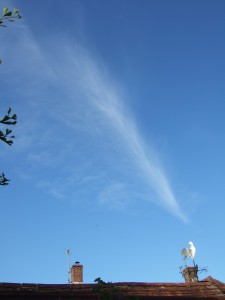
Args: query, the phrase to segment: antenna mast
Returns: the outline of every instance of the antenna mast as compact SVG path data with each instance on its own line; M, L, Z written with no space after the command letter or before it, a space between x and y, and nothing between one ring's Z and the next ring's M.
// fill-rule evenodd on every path
M71 274L70 259L70 250L68 249L66 253L68 257L68 283L71 284Z

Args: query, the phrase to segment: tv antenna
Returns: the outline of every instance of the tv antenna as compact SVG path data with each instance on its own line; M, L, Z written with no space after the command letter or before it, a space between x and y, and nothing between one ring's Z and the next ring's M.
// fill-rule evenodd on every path
M71 274L70 259L70 251L69 248L66 252L66 253L68 257L68 283L71 284L72 283L71 278Z

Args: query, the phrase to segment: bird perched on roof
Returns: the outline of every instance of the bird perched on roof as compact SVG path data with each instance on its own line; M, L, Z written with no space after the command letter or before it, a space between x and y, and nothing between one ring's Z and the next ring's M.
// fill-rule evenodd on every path
M185 261L188 258L192 258L194 265L195 266L194 258L195 256L196 249L193 243L194 242L189 242L189 249L187 248L183 248L182 252L181 250L181 255L184 256Z

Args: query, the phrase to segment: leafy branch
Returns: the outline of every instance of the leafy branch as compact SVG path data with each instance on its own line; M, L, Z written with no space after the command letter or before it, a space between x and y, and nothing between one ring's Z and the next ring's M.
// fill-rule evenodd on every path
M11 129L6 128L4 131L0 130L0 140L6 143L7 145L12 146L13 142L13 139L16 137L13 135L11 135L12 131ZM9 106L9 108L6 115L1 119L0 120L0 124L7 125L15 125L17 122L17 115L15 114L11 114L11 109ZM8 185L9 183L9 178L8 180L5 176L3 172L1 175L0 173L0 185Z
M17 116L16 114L12 114L11 116L11 110L10 106L7 113L0 121L0 123L6 125L15 125L17 122ZM13 140L12 139L16 136L12 135L11 136L12 130L8 129L7 127L4 132L1 129L0 132L0 140L1 140L11 146L12 146L13 142Z
M5 25L6 20L8 22L13 22L17 19L20 19L21 17L20 13L19 15L19 10L15 8L14 7L13 11L9 11L7 7L6 7L4 8L3 9L2 16L0 18L0 26L5 27L7 27L6 23ZM2 61L0 58L0 63L1 65Z
M11 12L6 6L3 10L2 14L0 17L0 27L7 27L6 22L13 22L17 19L21 19L21 16L18 9L14 8ZM12 146L14 137L16 136L12 135L12 130L8 128L7 128L3 130L0 128L0 141L2 141L7 144L7 145ZM2 124L8 126L15 125L17 122L17 115L15 114L11 114L11 108L9 107L7 114L1 119L0 120L0 125ZM3 185L8 185L9 181L10 180L5 177L4 173L0 173L0 186ZM0 58L0 63L1 65L2 61Z
M19 10L15 8L14 7L13 11L9 11L7 7L6 6L3 10L2 16L0 18L0 26L4 27L8 27L5 25L5 21L14 22L16 18L17 19L20 19L21 17L20 13L19 15Z

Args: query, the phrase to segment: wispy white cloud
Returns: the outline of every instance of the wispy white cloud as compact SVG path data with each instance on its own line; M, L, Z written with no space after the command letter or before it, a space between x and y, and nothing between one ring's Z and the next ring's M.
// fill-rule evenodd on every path
M95 160L98 156L88 148L90 143L97 149L98 138L105 139L111 144L116 143L121 151L128 154L129 163L135 166L136 172L131 176L139 176L148 188L154 191L157 196L157 203L185 222L188 220L180 207L173 191L168 177L158 157L157 153L149 143L143 139L133 116L127 104L127 100L121 95L118 85L112 78L99 59L92 55L83 47L76 43L69 43L64 37L56 41L50 40L44 45L39 46L37 41L32 37L26 28L20 41L20 58L21 64L32 59L32 65L26 65L23 75L32 88L28 90L28 95L33 97L29 107L39 112L34 122L36 130L42 126L43 132L39 137L37 149L31 147L28 156L28 161L51 167L59 165L59 159L61 164L68 164L78 163L80 157L87 155L87 161ZM117 207L125 205L124 197L118 197L126 192L125 184L120 183L114 179L108 186L104 186L103 179L97 182L94 177L99 175L92 172L89 178L82 173L82 183L93 181L98 186L99 202L104 203L114 203ZM49 182L44 185L51 193L61 198L67 187L77 186L79 180L74 177L78 170L72 171L60 181L60 189L57 193L57 183L51 187ZM79 134L88 133L88 137L93 140L85 144L84 140L80 141ZM56 125L44 133L44 128L48 123ZM30 73L34 74L34 82L27 77ZM145 192L145 196L149 201L153 201L151 197ZM61 144L58 154L53 150ZM36 122L38 117L41 121L41 125ZM68 140L68 136L73 134L73 138ZM117 169L121 168L118 161ZM19 71L22 65L17 65ZM70 128L68 133L64 128ZM53 141L53 147L48 148ZM107 130L111 131L107 137ZM91 157L86 154L91 152ZM79 147L85 147L84 151ZM51 131L51 138L48 136ZM82 169L80 164L78 169Z
M104 188L101 191L98 198L100 204L106 205L110 209L114 209L118 211L126 211L129 206L129 198L130 194L128 190L129 190L129 186L128 188L125 183L117 182L109 184Z
M170 185L169 180L159 161L157 161L155 153L148 147L146 147L141 135L138 131L134 118L132 118L128 108L117 92L116 86L109 80L107 80L95 62L88 56L82 58L79 56L82 73L81 82L82 82L88 97L92 103L101 113L107 120L110 125L114 128L117 134L121 136L121 140L128 151L132 154L132 158L137 168L140 168L144 175L146 181L155 191L159 195L158 200L161 205L175 215L184 221L188 220L181 210ZM116 190L118 189L118 185L116 185Z

